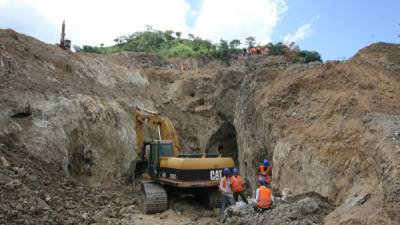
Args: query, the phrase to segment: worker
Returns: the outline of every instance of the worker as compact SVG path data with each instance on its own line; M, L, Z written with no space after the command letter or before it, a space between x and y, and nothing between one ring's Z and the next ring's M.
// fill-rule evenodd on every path
M244 192L244 184L240 175L239 174L239 169L235 168L233 170L233 176L231 176L231 182L233 194L235 202L239 201L238 200L239 195L243 201L247 204L248 204L247 198L245 196L243 192Z
M263 162L263 166L262 164L259 168L259 174L258 179L259 181L264 180L267 184L271 184L272 178L271 180L272 174L272 169L270 165L268 160L266 158Z
M255 206L254 204L255 209L259 211L263 211L268 209L272 206L274 199L272 193L272 191L269 184L268 184L264 181L260 181L259 183L260 185L258 189L256 191Z
M222 195L222 203L220 213L220 222L221 220L222 222L225 209L229 207L230 205L234 205L235 204L234 200L230 178L230 170L227 168L225 168L223 172L223 176L224 175L220 181L219 189Z

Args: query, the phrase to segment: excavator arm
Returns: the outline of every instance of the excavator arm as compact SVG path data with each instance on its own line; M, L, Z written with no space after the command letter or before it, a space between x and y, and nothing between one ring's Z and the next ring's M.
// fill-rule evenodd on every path
M173 153L176 157L181 151L181 147L178 141L177 135L174 127L171 121L166 117L161 116L159 113L153 112L142 108L136 107L135 113L136 121L136 130L137 152L140 154L144 145L145 131L144 133L145 126L156 132L159 140L168 140L172 141L173 149Z

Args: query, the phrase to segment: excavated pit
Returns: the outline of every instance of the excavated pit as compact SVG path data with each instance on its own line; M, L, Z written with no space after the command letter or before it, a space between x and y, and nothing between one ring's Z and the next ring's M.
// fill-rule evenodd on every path
M149 54L127 53L101 55L72 53L10 30L0 30L0 198L0 224L213 224L218 214L192 202L193 198L171 198L170 209L158 215L143 215L140 188L126 184L133 171L132 166L137 157L133 109L137 106L160 112L170 118L176 127L183 149L201 151L207 149L235 158L239 163L242 175L250 180L249 192L256 190L256 169L265 157L271 160L273 168L273 189L278 193L287 188L296 196L313 191L323 198L306 196L304 201L298 199L291 205L283 205L271 214L282 215L283 220L271 220L270 214L257 217L250 212L239 219L234 211L227 224L298 224L302 221L318 224L399 224L399 181L400 81L400 45L380 43L365 48L350 60L343 62L292 64L280 56L274 57L262 55L250 58L246 63L235 62L229 67L215 60L191 59L190 71L179 71L179 60L167 59Z

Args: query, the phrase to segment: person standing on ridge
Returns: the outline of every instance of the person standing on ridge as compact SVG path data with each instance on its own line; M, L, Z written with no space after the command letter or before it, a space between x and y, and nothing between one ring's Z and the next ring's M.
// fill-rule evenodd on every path
M235 202L239 201L238 200L239 195L243 201L247 204L248 204L247 198L246 197L243 192L244 192L244 184L242 179L240 175L239 174L239 169L235 168L233 170L233 176L230 177L232 189Z
M227 168L225 168L223 172L224 176L223 177L220 181L219 189L222 195L222 203L220 213L220 222L221 220L222 222L225 209L229 207L230 205L234 205L235 204L233 195L232 190L232 188L230 176L230 170Z

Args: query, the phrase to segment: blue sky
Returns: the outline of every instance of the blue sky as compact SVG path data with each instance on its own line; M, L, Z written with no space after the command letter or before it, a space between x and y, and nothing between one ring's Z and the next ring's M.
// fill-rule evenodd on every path
M63 19L67 21L67 35L74 44L80 45L84 44L97 45L101 43L112 44L115 37L144 29L145 24L149 24L158 29L163 30L170 29L183 31L185 35L191 33L216 42L221 38L229 40L237 38L243 42L245 38L250 35L255 36L260 43L283 41L287 43L294 40L302 49L315 50L320 52L324 60L335 59L347 59L356 53L359 49L372 43L381 41L396 43L400 43L400 0L373 1L369 0L310 0L306 1L294 0L147 0L115 0L111 1L91 0L82 1L78 0L71 0L67 2L59 0L0 0L0 28L11 28L19 32L27 34L49 43L56 43L59 38L60 26Z
M400 0L384 0L380 1L366 0L335 0L308 0L305 6L304 1L290 0L287 3L289 7L287 13L279 23L273 37L273 41L279 41L286 34L302 24L308 21L312 22L312 30L310 36L298 41L301 48L317 50L321 53L324 59L338 59L351 57L360 49L372 43L381 41L385 42L400 43ZM315 15L319 15L319 19L313 19Z

